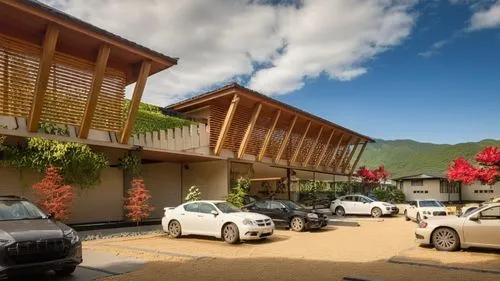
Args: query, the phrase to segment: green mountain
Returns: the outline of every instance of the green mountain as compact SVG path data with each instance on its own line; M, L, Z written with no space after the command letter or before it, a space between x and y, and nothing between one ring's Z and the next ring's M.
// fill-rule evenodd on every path
M368 144L362 158L359 163L358 167L365 165L370 168L375 168L383 164L391 173L391 178L422 173L442 173L446 171L448 166L453 159L462 156L469 160L473 160L475 155L486 146L500 146L500 140L485 139L479 142L471 142L452 145L444 144L423 143L411 140L381 140L377 139L375 143Z

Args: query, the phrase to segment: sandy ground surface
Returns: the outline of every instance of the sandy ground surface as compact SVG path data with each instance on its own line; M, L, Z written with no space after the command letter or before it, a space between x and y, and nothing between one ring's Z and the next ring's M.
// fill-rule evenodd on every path
M242 243L238 245L229 245L216 239L196 237L187 237L179 239L170 239L165 235L161 235L138 238L124 238L84 242L84 249L109 252L119 255L139 257L151 261L146 266L137 271L123 275L106 278L105 280L184 280L341 280L346 277L366 278L370 280L500 280L500 274L482 273L469 270L456 270L414 265L390 263L389 260L400 262L416 262L431 265L441 265L472 269L500 270L500 251L465 251L450 253L439 252L431 248L420 247L415 244L413 231L416 225L401 218L388 218L381 222L361 222L361 227L329 227L321 231L298 233L282 230L276 231L275 235L264 241Z

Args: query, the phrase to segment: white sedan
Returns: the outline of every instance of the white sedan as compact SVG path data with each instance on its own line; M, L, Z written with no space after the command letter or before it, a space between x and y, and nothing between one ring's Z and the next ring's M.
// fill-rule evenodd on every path
M347 195L339 198L331 202L330 209L335 215L339 216L343 216L346 214L357 214L370 215L374 217L380 217L383 215L391 215L398 214L399 210L395 205L380 201L376 201L367 196L361 195Z
M183 235L197 235L212 236L218 238L222 238L228 243L232 244L237 243L241 240L251 240L262 239L273 234L274 228L274 224L269 216L248 212L244 212L228 202L222 201L194 201L186 203L174 208L164 208L165 212L162 221L162 226L164 231L169 233L172 237L177 238Z
M451 251L461 248L476 247L480 247L500 249L500 203L492 203L471 211L469 214L458 217L438 218L436 217L421 221L418 227L415 231L416 238L418 243L425 244L434 245L438 250Z
M412 220L418 222L422 221L421 220L436 216L448 216L448 211L446 207L438 201L433 199L426 199L422 200L409 201L407 205L408 205L404 211L404 216L407 221Z

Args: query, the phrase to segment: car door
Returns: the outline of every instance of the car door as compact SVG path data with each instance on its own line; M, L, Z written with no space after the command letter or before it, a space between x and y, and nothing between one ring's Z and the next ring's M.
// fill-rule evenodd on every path
M217 211L215 207L210 203L204 202L200 202L199 204L197 216L197 227L199 234L212 236L216 236L220 230L219 223L219 217L221 214L216 215L212 214L212 211Z
M417 208L417 202L415 201L409 201L408 204L409 205L406 210L407 212L407 216L411 219L416 219L416 214L418 209Z
M282 225L288 225L287 213L287 209L281 202L277 201L271 201L268 201L269 214L268 216L272 218L275 223L275 224Z
M372 202L372 201L367 198L366 198L363 196L358 196L359 200L356 206L358 210L358 214L371 214Z
M188 203L183 206L184 210L179 212L179 218L178 218L181 225L182 231L184 233L191 233L195 234L199 231L197 228L198 216L199 204L198 202L194 202L192 203Z
M472 217L476 217L476 219L469 219L465 221L463 227L463 231L464 239L466 243L472 246L491 247L500 247L500 206L493 206L484 210L471 216Z
M356 213L355 206L354 196L346 196L341 199L340 204L344 209L346 214L354 214Z

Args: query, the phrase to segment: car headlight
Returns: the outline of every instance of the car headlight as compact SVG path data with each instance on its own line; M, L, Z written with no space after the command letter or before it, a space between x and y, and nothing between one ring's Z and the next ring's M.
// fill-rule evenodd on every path
M313 213L309 213L308 212L307 217L310 218L318 219L318 215Z
M386 207L386 210L390 211L391 209L391 207Z
M429 214L431 214L430 211L424 211L423 214L431 215Z
M243 225L257 225L256 221L249 219L245 219L242 221Z
M4 239L0 239L0 247L2 247L14 241Z
M424 221L422 221L418 224L418 228L426 228L428 225L428 223Z
M78 235L75 230L71 229L64 231L64 237L69 240L70 240L72 244L74 244L80 241L80 239Z
M382 202L383 206L389 207L392 207L392 205L388 203L383 203Z

